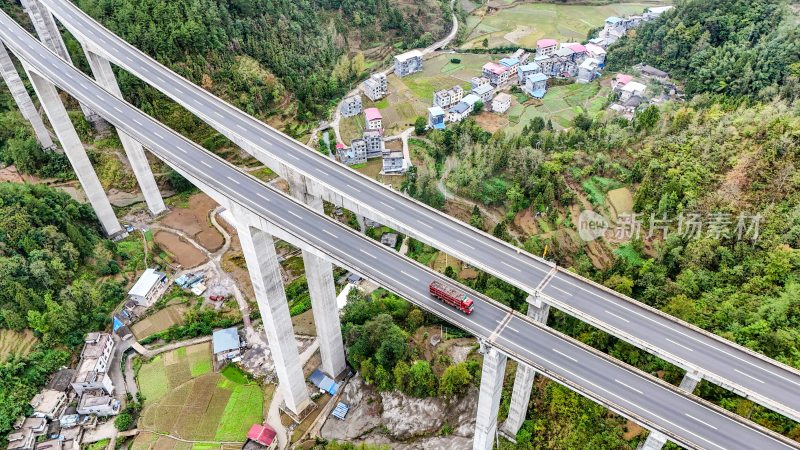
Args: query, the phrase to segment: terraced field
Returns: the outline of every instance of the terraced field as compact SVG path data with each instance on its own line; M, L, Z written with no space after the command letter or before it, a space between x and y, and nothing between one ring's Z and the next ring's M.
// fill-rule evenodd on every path
M5 329L0 329L0 362L12 355L24 355L30 353L38 341L31 330L24 330L21 332Z

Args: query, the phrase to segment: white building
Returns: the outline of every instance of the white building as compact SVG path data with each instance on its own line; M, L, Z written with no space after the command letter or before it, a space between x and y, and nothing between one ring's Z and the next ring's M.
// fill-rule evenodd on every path
M465 98L461 101L464 103L468 106L468 110L467 114L468 114L474 111L475 106L478 102L482 102L480 97L476 95L471 93L464 97Z
M347 117L351 117L361 113L362 109L362 101L360 96L361 95L357 94L355 95L344 99L341 105L340 110L342 116Z
M384 152L382 156L383 160L383 173L388 175L391 174L401 174L405 172L404 155L402 151L396 150Z
M557 40L553 39L541 39L537 41L536 56L549 56L557 50L559 44Z
M367 162L367 143L362 139L354 139L349 148L337 146L337 156L339 157L339 161L347 165L353 165Z
M87 392L83 394L77 407L77 413L83 415L93 414L97 416L102 417L117 415L120 410L120 401L111 396L105 394L101 392Z
M368 108L364 110L365 120L365 130L382 130L382 116L380 112L377 108Z
M40 393L36 394L30 402L33 412L32 417L37 418L48 419L52 420L60 415L59 414L67 399L65 392L48 389L44 389Z
M605 64L606 52L602 47L590 42L585 47L587 51L587 55L592 58L598 60L599 64Z
M383 136L380 130L366 130L362 136L363 140L366 144L366 155L368 159L379 157L381 157L384 151L385 147Z
M528 64L520 65L517 69L517 74L518 76L517 83L521 85L524 84L528 76L533 74L542 72L541 67L536 62L532 62Z
M593 58L588 58L583 61L579 67L577 81L579 83L587 83L593 81L596 77L598 73L599 63L600 62Z
M512 98L510 94L502 92L495 96L492 102L491 108L493 112L500 114L505 113L510 107Z
M113 394L114 389L113 384L107 373L111 362L113 358L115 343L111 334L95 332L87 335L82 353L75 380L71 384L78 395L82 395L84 391L93 390L102 390L109 394Z
M388 95L388 81L386 75L381 73L377 74L374 74L362 83L362 89L368 98L373 101L377 101Z
M403 77L422 70L422 53L418 50L411 50L411 51L395 56L395 60L394 73L399 77Z
M166 275L151 268L147 268L128 293L130 299L142 306L149 306L155 299L166 278Z
M473 77L470 82L471 84L471 89L474 89L484 84L489 84L490 82L491 81L487 78L483 76L479 77Z
M624 103L634 96L642 97L646 90L646 86L638 82L634 81L630 81L622 87L620 97L620 101Z
M485 105L489 107L494 94L494 88L490 84L486 84L476 88L471 91L471 94L478 96Z
M463 101L457 104L448 110L447 115L447 122L459 122L469 115L472 109L470 105L469 105Z
M433 106L437 106L443 109L447 109L454 105L462 100L464 93L464 89L457 85L450 89L443 89L434 93L433 102Z

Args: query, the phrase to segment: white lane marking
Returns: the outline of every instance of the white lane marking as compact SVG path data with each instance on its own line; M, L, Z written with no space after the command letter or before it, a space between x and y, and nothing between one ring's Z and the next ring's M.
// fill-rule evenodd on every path
M386 203L386 202L378 200L380 201L378 202L385 206L393 210L397 209L395 207L391 205Z
M401 273L410 278L414 279L416 281L420 281L419 279L413 276L402 270L401 269Z
M417 222L431 229L434 229L434 227L429 224L418 219L416 219Z
M240 182L237 180L229 176L226 177L226 178L238 185L240 185Z
M684 413L686 416L698 422L711 428L715 430L717 430L717 427L714 426L689 414L688 413Z
M212 168L212 166L205 161L203 160L202 160L199 162L209 168Z
M669 338L665 338L665 340L666 340L673 344L683 348L691 352L695 351L691 348L681 344Z
M224 117L219 111L215 110L213 110L213 114L220 118L224 118Z
M557 287L553 286L548 286L551 288L559 291L566 295L572 296L573 294Z
M261 198L268 202L271 202L271 200L265 196L260 193L257 193L256 195Z
M299 160L299 158L290 152L286 153L285 154L285 155L290 157L295 160Z
M607 310L604 310L604 312L619 319L624 321L624 322L628 323L631 322L627 319L621 316L611 312Z
M619 379L614 379L615 382L641 395L644 395L644 393L640 390L633 387L623 382L618 380Z
M326 229L323 229L323 232L335 238L337 237L336 235Z
M513 341L499 336L507 341L509 345L512 345L519 349L532 355L534 359L539 359L583 382L586 385L592 386L596 389L616 398L642 411L647 413L663 422L683 431L720 449L725 450L725 448L669 420L638 405L629 399L628 396L622 396L614 393L592 381L577 374L523 347L519 344ZM774 438L758 431L756 431L760 434L775 440ZM715 413L719 416L727 418L726 416ZM656 386L662 389L667 390L660 386Z
M106 100L105 99L105 97L98 93L95 93L95 97L96 97L102 101Z
M328 175L327 172L324 171L319 168L315 168L315 170L327 176Z
M236 127L240 129L241 130L246 132L247 130L242 124L238 123L236 123Z
M113 109L120 113L124 113L123 112L120 108L115 105L114 104Z
M139 119L134 118L132 119L137 125L142 126L143 126L143 123L138 120Z
M733 370L740 374L752 379L760 383L764 384L764 381L761 380L748 374L736 369Z
M303 220L303 218L299 215L295 213L292 211L286 211L290 214L294 216L300 220Z
M722 343L715 342L709 343L701 339L678 330L674 329L667 324L660 321L654 318L627 307L622 304L586 288L573 283L566 278L562 278L557 275L555 278L575 287L616 306L670 331L681 335L698 343L710 348L715 351L735 359L755 368L795 385L800 386L800 382L790 379L787 377L774 372L765 367L760 366L754 363L716 346L713 344L726 345Z
M366 251L365 250L360 248L359 251L375 259L377 259L377 257L371 253Z
M345 185L351 189L355 190L357 192L362 192L357 188L356 188L353 186L349 184L347 184Z
M457 239L457 243L458 242L465 246L471 248L469 249L476 250L474 249L476 248L471 245L466 243L459 239Z
M160 139L165 139L163 138L165 137L157 132L153 131L153 134Z
M512 327L508 325L507 325L503 328L508 329L514 332L515 333L519 333L519 331Z
M553 347L552 351L572 361L576 363L578 362L577 359L574 358L554 348Z
M126 54L123 54L122 57L124 59L130 63L132 63L134 62L132 58Z
M500 263L515 270L519 272L522 270L517 267L505 262L506 261L500 261Z

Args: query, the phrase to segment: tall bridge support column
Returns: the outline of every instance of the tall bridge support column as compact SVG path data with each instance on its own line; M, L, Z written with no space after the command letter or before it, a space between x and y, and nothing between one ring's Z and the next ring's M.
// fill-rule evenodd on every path
M657 431L651 431L646 440L639 449L642 450L661 450L667 439L665 435ZM698 372L688 371L684 376L679 386L680 389L688 393L692 393L695 389L698 383L701 381L702 377Z
M279 380L279 385L287 408L299 416L311 403L302 370L302 366L295 339L290 315L273 238L271 235L250 225L256 221L251 218L237 216L237 230L259 308L268 342Z
M473 450L491 450L495 442L497 429L497 421L506 364L508 357L493 348L486 346L482 343L483 363L473 445Z
M41 41L49 48L67 62L72 63L72 61L54 18L51 12L46 8L37 0L21 0L22 5L28 14ZM81 108L85 118L91 123L97 124L104 121L101 117L87 107L81 104Z
M501 427L500 432L505 436L513 440L524 422L527 412L532 388L536 370L528 366L522 364L518 364L507 418ZM549 305L545 303L537 296L529 295L527 299L528 305L527 315L535 321L542 324L546 324L549 314Z
M346 370L345 354L337 303L332 264L328 261L302 248L302 253L317 334L320 345L320 352L323 372L335 379ZM290 180L290 192L295 199L306 204L313 210L320 213L324 212L322 199L307 192L303 184L296 181Z
M23 83L5 46L0 41L0 72L24 118L30 122L38 142L44 148L50 148L54 146L52 139L45 125Z
M153 215L157 215L166 210L165 206L142 145L137 141L123 132L117 130L119 137L149 209ZM121 92L109 61L84 47L85 54L95 78L99 84L118 98L123 99Z
M94 170L83 146L54 85L31 70L26 65L25 69L32 84L47 115L80 183L106 234L113 237L123 231L110 203Z

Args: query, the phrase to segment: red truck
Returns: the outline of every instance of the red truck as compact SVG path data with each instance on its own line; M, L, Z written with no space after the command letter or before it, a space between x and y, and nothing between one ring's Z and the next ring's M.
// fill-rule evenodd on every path
M429 286L429 291L431 295L447 304L456 308L468 315L472 313L474 308L473 301L466 293L452 286L443 284L438 281L432 281Z

